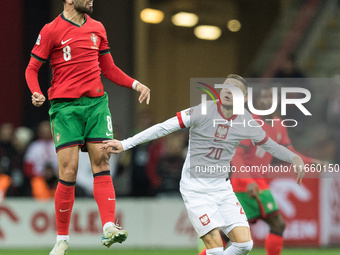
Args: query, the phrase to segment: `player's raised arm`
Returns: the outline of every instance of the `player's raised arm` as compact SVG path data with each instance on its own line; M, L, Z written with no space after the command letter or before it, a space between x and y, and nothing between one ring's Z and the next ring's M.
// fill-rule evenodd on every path
M105 150L116 154L134 147L138 145L167 135L183 128L181 121L178 116L169 119L161 123L155 125L129 138L122 141L114 140L107 140L102 142L104 143L101 147L102 150Z
M304 163L301 157L289 150L285 147L281 145L278 144L270 138L268 138L268 140L259 146L261 147L275 157L283 161L285 161L293 164L294 171L296 172L297 176L297 183L300 185L302 181L303 176L304 178L305 170Z
M131 88L139 92L140 92L139 101L141 103L145 100L146 100L146 104L149 104L150 98L150 89L146 86L135 80L126 74L119 68L116 66L110 53L111 52L106 52L100 56L99 59L101 69L103 73L106 78L120 86Z

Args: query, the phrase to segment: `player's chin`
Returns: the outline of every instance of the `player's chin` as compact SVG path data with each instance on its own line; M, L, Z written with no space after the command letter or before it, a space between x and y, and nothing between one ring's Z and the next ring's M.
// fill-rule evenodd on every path
M93 13L93 7L91 6L92 7L86 8L86 14L90 14L89 15Z
M222 100L222 105L225 107L230 107L234 104L232 102L228 100L229 101Z

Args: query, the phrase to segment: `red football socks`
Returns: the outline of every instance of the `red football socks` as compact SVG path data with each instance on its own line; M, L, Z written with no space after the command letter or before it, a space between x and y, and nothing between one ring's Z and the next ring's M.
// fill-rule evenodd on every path
M206 248L205 248L197 255L206 255Z
M69 235L69 227L72 209L74 203L75 195L75 186L67 186L59 182L57 186L56 192L55 195L55 210L56 216L57 234L60 235Z
M98 206L99 211L102 223L103 227L105 223L110 222L114 222L115 218L115 193L111 177L110 175L104 175L102 176L96 176L94 177L94 181L93 194Z
M280 255L283 247L283 237L278 235L272 234L274 233L269 233L265 240L265 244L266 254L269 255Z

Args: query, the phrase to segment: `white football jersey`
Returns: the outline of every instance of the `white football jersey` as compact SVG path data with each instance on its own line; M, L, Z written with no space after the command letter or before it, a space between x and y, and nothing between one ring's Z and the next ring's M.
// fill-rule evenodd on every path
M259 145L264 143L269 139L265 132L260 126L252 117L250 113L246 110L244 115L235 115L231 118L227 120L224 118L219 105L215 105L214 101L207 101L207 115L201 115L201 105L187 109L177 113L177 116L180 126L190 128L189 137L189 144L188 151L182 172L182 176L180 185L183 190L193 190L201 192L226 189L226 178L229 178L229 172L231 171L230 162L235 154L236 148L241 141L245 139L251 139L253 143Z
M185 162L183 166L180 187L182 193L187 190L192 190L198 192L207 192L212 191L225 190L227 185L226 179L229 178L230 166L230 162L235 154L236 148L240 142L245 139L251 139L255 145L259 145L278 159L292 163L296 154L269 138L258 122L252 118L251 114L247 111L242 115L236 115L228 120L224 118L219 105L215 105L214 101L207 101L207 115L201 115L201 105L187 109L177 113L177 117L170 118L162 123L157 124L139 133L134 136L122 141L123 150L126 150L138 145L164 136L183 128L190 128L189 137L189 146Z

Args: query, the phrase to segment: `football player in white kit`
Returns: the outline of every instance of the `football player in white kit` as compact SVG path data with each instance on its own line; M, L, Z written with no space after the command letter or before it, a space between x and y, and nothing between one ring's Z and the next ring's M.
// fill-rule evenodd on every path
M252 121L252 115L246 110L244 115L233 115L233 98L229 89L223 88L220 93L221 104L215 105L213 101L207 101L207 114L202 116L200 105L178 112L176 117L171 118L162 123L157 124L123 141L113 140L104 141L102 150L112 150L112 153L119 153L138 145L167 135L182 128L190 128L189 137L189 147L185 162L182 169L182 175L180 183L180 191L186 207L190 221L207 248L206 255L239 255L248 254L252 248L253 244L246 216L234 193L229 179L230 162L240 141L249 139L279 159L293 164L293 169L297 170L297 181L299 185L304 175L304 163L300 157L286 148L278 144L268 137L256 121ZM243 91L245 103L247 100L247 82L239 75L229 75L223 84L235 85ZM224 251L219 229L223 231L230 239L233 244Z

